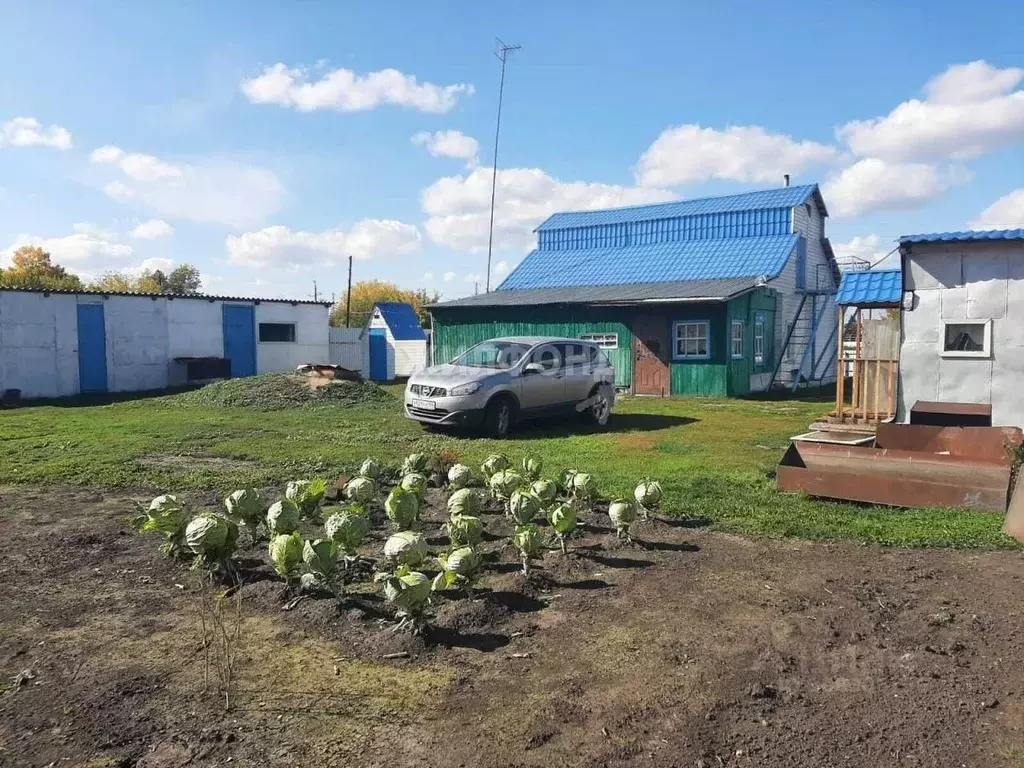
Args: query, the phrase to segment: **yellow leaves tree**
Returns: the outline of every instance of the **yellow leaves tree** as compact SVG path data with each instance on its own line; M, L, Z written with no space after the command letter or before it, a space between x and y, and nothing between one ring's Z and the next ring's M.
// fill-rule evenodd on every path
M64 290L81 290L83 285L77 276L67 272L65 268L52 262L51 255L39 246L22 246L13 252L10 267L0 271L0 287L19 288L34 288Z
M429 313L424 307L439 300L441 295L436 292L430 293L426 289L408 290L389 282L374 280L355 283L352 287L351 300L350 326L357 327L364 325L372 310L373 305L378 302L399 302L411 304L419 317L424 327L429 327ZM346 319L346 298L343 292L342 299L331 309L330 324L337 327L344 327Z

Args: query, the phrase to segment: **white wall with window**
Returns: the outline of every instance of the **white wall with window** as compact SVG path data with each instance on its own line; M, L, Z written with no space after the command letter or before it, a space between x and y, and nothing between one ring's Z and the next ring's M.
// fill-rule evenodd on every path
M694 360L709 360L711 355L710 336L710 322L706 320L689 320L673 322L673 360L677 361Z
M255 305L254 311L257 334L257 372L288 371L306 363L329 363L329 326L327 320L328 308L322 305L261 302Z
M992 404L994 424L1024 426L1024 387L1020 386L1024 370L1024 240L998 240L986 241L916 243L904 248L904 303L900 371L900 419L904 419L917 400Z

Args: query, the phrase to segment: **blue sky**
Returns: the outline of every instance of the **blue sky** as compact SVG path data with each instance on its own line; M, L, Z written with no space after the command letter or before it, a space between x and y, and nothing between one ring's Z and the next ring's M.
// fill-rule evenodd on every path
M932 3L923 11L902 3L815 4L608 2L413 3L409 2L26 3L0 3L0 254L24 243L43 243L60 262L87 276L114 269L192 262L208 277L207 289L216 293L306 297L314 279L328 296L344 286L346 254L356 255L356 279L382 278L459 297L484 279L498 66L492 50L495 35L524 47L509 63L499 162L495 282L529 250L534 226L554 210L628 204L776 186L787 171L796 183L820 182L830 211L827 233L841 254L873 259L891 250L895 237L906 232L1024 224L1024 56L1019 41L1024 5L1008 2Z

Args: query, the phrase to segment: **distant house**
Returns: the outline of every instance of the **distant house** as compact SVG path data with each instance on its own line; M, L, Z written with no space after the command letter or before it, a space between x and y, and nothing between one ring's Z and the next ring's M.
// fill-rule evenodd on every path
M903 278L902 339L900 373L900 416L903 420L917 400L991 404L993 424L1024 427L1024 228L1011 230L955 232L904 236L899 239Z
M537 227L538 245L493 292L431 306L434 363L448 361L482 339L511 335L551 335L594 340L604 348L617 370L616 385L642 395L742 395L776 386L835 380L837 323L833 299L839 275L824 228L827 211L817 184L726 196L605 210L557 213Z
M54 397L79 394L159 389L193 380L291 370L304 363L322 363L328 361L328 303L286 300L198 295L171 295L0 288L0 391L17 388L25 398Z
M364 359L362 369L363 375L374 381L391 381L397 378L405 378L427 366L427 336L420 323L414 308L409 303L378 302L373 308L361 335Z

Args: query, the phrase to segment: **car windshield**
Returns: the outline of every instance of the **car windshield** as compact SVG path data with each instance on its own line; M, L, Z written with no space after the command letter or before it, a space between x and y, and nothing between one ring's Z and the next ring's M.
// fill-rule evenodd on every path
M451 362L455 365L480 368L499 369L505 369L514 366L530 348L528 345L510 341L486 341L471 348Z

